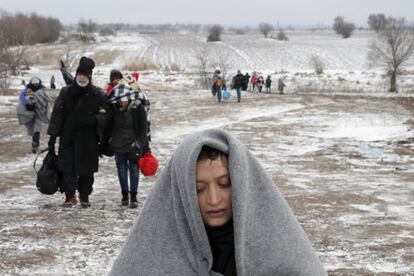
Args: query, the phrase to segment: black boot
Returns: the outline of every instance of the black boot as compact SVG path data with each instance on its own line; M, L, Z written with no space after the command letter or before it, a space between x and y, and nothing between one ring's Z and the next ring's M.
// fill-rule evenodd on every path
M137 192L130 192L130 208L137 208L138 206L137 197L136 199L137 195Z
M122 196L121 205L124 206L128 206L129 202L129 193L127 192L122 192Z
M89 196L85 194L80 194L79 197L81 206L84 208L88 208L91 207L91 204L89 200Z

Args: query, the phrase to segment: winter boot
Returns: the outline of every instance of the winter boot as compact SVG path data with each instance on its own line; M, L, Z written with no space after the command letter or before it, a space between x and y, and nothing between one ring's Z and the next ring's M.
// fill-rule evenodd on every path
M32 153L35 154L37 153L39 146L39 144L37 143L32 143Z
M87 195L83 195L81 194L79 198L80 198L80 203L83 208L87 208L91 207L91 204L89 200L89 196Z
M129 207L132 208L137 208L138 206L137 197L136 199L137 195L137 192L130 192L130 203Z
M124 206L128 206L129 202L129 193L127 192L122 192L122 196L121 205Z
M63 204L62 203L62 207L69 208L77 204L76 196L72 194L66 194L66 198Z

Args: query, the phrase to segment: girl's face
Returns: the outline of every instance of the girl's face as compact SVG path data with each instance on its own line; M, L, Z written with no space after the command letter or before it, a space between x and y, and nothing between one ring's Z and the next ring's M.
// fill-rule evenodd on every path
M196 173L196 187L199 206L203 221L206 225L214 227L224 225L232 216L232 210L231 187L229 172L220 157L215 160L206 159L197 162Z

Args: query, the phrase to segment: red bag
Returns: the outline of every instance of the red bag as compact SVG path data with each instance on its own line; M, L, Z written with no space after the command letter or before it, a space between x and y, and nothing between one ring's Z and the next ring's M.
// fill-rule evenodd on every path
M141 171L144 176L154 176L158 168L158 160L153 156L151 152L147 152L139 159L138 164L139 167Z

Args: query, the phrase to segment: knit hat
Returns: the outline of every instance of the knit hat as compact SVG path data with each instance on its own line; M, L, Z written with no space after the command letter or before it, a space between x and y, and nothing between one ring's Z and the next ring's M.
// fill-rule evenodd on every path
M95 64L93 60L84 56L80 59L78 68L76 70L76 74L80 74L78 73L88 76L90 80L92 76L92 71L95 66Z
M35 76L31 78L28 85L26 86L29 88L33 91L35 91L42 87L41 86L42 82L41 82L40 78Z
M118 70L115 69L111 70L110 75L110 82L114 81L116 79L121 79L123 78L123 74Z

